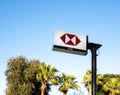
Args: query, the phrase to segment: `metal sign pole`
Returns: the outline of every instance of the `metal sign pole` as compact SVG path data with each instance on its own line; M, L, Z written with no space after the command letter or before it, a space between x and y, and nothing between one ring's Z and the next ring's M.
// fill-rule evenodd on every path
M91 95L96 95L97 92L96 89L97 91L96 87L97 89L96 83L97 85L96 81L97 71L96 72L97 65L97 61L96 63L97 59L96 56L97 58L97 52L96 54L97 49L98 49L102 46L100 44L90 43L88 45L88 49L92 50L91 51L92 57L92 90Z

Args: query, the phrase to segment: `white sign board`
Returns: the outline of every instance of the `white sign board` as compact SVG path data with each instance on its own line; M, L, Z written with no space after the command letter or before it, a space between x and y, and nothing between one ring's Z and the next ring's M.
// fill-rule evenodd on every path
M55 30L54 33L54 41L53 50L65 52L72 53L76 54L85 55L87 54L87 50L88 36L86 35L80 35L75 33L71 33L64 31L59 30Z

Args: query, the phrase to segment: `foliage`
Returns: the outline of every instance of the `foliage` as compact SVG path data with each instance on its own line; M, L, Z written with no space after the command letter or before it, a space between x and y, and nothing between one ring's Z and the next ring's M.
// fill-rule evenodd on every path
M25 58L22 56L18 56L20 57L14 58L9 59L6 72L5 71L6 75L7 83L6 95L38 95L38 93L40 93L38 89L40 85L39 86L37 81L36 83L36 67L41 63L37 60L29 61Z
M120 75L118 74L98 74L97 77L97 95L120 95ZM85 88L86 86L89 92L90 90L88 89L92 89L88 87L92 85L90 84L88 84L92 81L91 78L91 73L92 73L89 69L84 76L83 78L83 82L82 82L85 86ZM90 91L89 93L91 93Z
M5 72L6 76L7 84L6 95L48 95L51 85L59 85L60 83L60 91L68 91L69 88L73 89L77 89L80 87L77 85L77 81L75 81L75 77L74 76L66 75L63 72L62 76L57 76L56 74L58 71L55 67L51 67L51 65L48 65L43 62L41 64L39 60L28 60L24 57L23 56L19 56L15 58L11 58L8 60L7 69Z
M83 82L82 82L85 86L87 89L90 95L91 91L91 86L92 78L91 80L92 74L91 70L87 70L86 74L83 76Z
M44 92L47 91L48 91L47 86L48 85L50 85L51 80L51 78L53 83L53 79L56 77L55 74L56 73L59 71L55 68L53 67L50 66L52 65L47 65L44 63L40 63L42 64L38 66L36 76L36 80L41 83L41 88L40 86L41 91L41 95L44 95Z
M73 76L67 75L63 73L62 74L60 77L60 84L59 91L63 92L63 95L66 95L68 90L70 89L74 89L78 90L79 88L79 87L76 80L74 79L77 79Z
M112 95L120 95L120 75L110 74L105 74L104 77L103 84L104 82L103 89L104 91Z
M11 58L8 60L7 69L5 72L6 76L7 84L6 95L48 95L51 85L59 85L59 91L63 92L63 95L66 95L69 89L73 89L78 90L79 88L75 77L73 76L68 75L64 73L63 73L59 76L58 76L55 74L59 71L55 68L48 64L48 65L43 62L41 64L39 60L28 60L24 57L23 56L19 56L15 58ZM97 77L97 95L120 95L120 74L98 74ZM83 79L83 83L90 93L91 88L91 84L92 80L91 79L92 73L89 69L84 76Z

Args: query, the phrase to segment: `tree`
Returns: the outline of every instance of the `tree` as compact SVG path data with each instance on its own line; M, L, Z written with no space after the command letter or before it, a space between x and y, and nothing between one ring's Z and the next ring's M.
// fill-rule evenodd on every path
M120 75L118 74L98 74L97 77L97 95L120 95ZM92 83L91 77L92 73L89 69L84 76L83 78L83 82L81 83L84 83L85 87L87 87L88 91L91 91L88 89L91 89L91 81ZM91 92L88 93L91 94Z
M92 82L92 77L91 79L92 75L92 71L91 70L87 70L87 71L83 78L83 82L82 83L84 84L88 91L89 95L91 95L91 91L92 87L91 89L92 85L91 86Z
M8 62L8 69L6 70L7 82L8 80L7 84L7 88L8 86L6 94L9 95L19 95L17 94L22 95L18 93L21 92L22 92L22 87L21 86L24 82L24 76L23 72L26 66L27 61L24 57L20 56L17 58L11 58Z
M8 60L7 69L5 73L6 73L7 84L6 95L38 95L39 91L37 90L40 85L38 87L38 82L36 82L36 75L35 77L36 72L36 68L39 64L40 66L40 62L37 60L28 61L25 57L21 56L19 56L15 58L11 58Z
M36 80L36 72L37 72L37 69L36 68L40 65L40 61L39 60L31 60L31 61L29 61L24 71L24 78L25 78L25 81L24 82L25 82L25 85L28 86L26 87L28 91L28 89L31 90L30 95L38 95L41 92L39 91L40 85L39 85L41 83L37 82L37 80ZM30 86L29 84L31 84ZM28 88L29 87L29 88Z
M73 89L78 90L79 88L78 83L77 85L78 82L74 80L77 79L73 76L67 75L63 73L62 74L60 77L60 84L59 91L60 91L64 94L62 95L66 95L69 89Z
M48 86L50 86L51 78L53 82L53 79L56 77L55 74L56 73L59 71L55 68L53 67L50 66L52 65L48 65L44 63L40 63L42 64L39 66L38 66L36 75L36 79L39 83L40 81L41 88L40 86L41 94L39 95L43 95L46 93L44 92L48 90L47 87Z
M92 71L91 70L87 70L87 71L83 78L83 82L82 83L84 84L88 91L88 94L91 95L92 87ZM97 94L100 95L101 86L103 85L103 75L102 74L98 74L97 77L96 82L97 80Z
M120 84L117 78L112 78L110 79L105 83L103 87L105 91L110 91L110 95L116 95L117 93L120 94L120 88L119 90Z

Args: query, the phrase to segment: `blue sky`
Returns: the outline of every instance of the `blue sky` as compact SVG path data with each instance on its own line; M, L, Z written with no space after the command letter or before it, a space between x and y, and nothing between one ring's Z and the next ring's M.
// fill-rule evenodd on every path
M115 73L120 74L120 57L119 59L120 51L120 43L119 45L120 37L120 0L0 0L0 44L1 42L0 51L0 84L1 82L0 91L0 95L2 95L5 91L6 86L5 73L4 73L7 68L7 63L8 59L12 57L16 57L22 55L29 59L38 59L42 62L44 61L45 63L50 64L54 67L56 67L60 72L64 72L68 74L75 75L78 81L82 82L82 78L86 71L91 68L91 54L89 50L87 56L83 56L64 53L52 51L53 41L53 34L55 29L63 30L68 31L79 34L84 34L89 36L89 42L99 43L103 45L100 49L100 53L97 59L97 63L98 73ZM84 88L82 90L86 92Z

